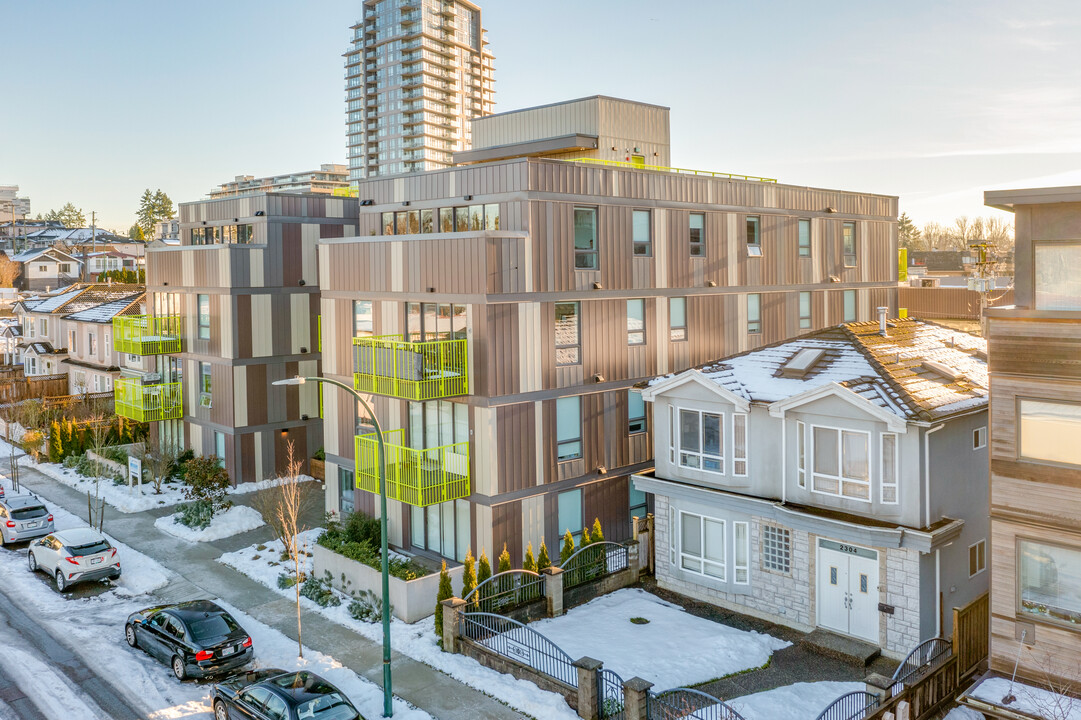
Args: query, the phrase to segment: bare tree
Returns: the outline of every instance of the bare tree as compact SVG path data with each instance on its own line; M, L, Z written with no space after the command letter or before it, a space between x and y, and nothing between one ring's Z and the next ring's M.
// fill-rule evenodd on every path
M21 264L13 261L4 254L0 252L0 287L8 288L13 287L15 282L21 274Z
M167 444L163 445L159 439L152 444L148 442L143 444L144 449L140 454L140 459L144 468L149 472L154 490L154 494L161 495L163 482L170 476L178 454L173 447Z
M288 460L285 474L278 478L279 482L270 488L260 491L260 496L264 493L272 493L273 501L273 522L266 520L283 542L285 552L293 562L296 581L294 585L296 595L298 656L303 658L303 647L301 631L301 607L300 600L301 570L301 554L303 550L299 545L298 538L299 534L307 529L302 523L306 497L310 499L310 492L300 477L303 465L301 460L295 457L294 443L290 440L287 446ZM259 499L269 504L269 498L264 497Z
M104 500L101 496L100 491L101 481L106 468L99 462L95 460L92 464L94 475L94 494L92 499L89 491L87 492L88 508L88 520L91 526L102 532L104 516ZM101 452L107 443L112 421L99 414L92 416L88 419L88 434L91 451L100 456Z

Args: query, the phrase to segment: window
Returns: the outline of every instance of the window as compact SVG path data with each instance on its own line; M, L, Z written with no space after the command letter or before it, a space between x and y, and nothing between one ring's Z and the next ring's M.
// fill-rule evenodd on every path
M556 361L557 366L576 365L580 363L580 322L579 317L580 305L577 301L571 303L555 303L555 327Z
M760 294L757 293L747 294L747 333L752 334L761 333L761 307L760 309L761 299Z
M812 426L813 444L813 492L870 501L870 484L868 474L868 455L869 433Z
M434 231L433 226L433 209L422 209L420 212L420 231L423 233L431 233Z
M973 430L973 450L978 450L986 447L987 429L985 426Z
M799 487L806 488L806 429L805 424L801 421L797 421L796 425L797 429L798 483Z
M107 328L104 332L103 338L104 342L104 358L107 363L111 363L112 354L111 339L111 331Z
M384 212L382 215L382 235L395 235L395 218L393 212Z
M48 333L48 318L41 318L39 322L40 322L39 333L42 336L46 336Z
M762 545L761 560L763 569L788 574L791 568L791 557L790 534L789 529L768 525L762 525Z
M632 214L632 222L633 254L637 256L651 256L651 213L647 210L634 210Z
M373 326L372 301L353 301L354 331L354 337L371 337L373 334Z
M628 345L641 345L645 344L645 318L644 299L633 299L627 301L627 341Z
M582 457L582 447L581 398L576 396L556 399L556 408L557 460L564 461Z
M855 267L857 263L856 241L855 234L855 222L845 222L843 225L843 258L845 267Z
M499 204L487 204L483 206L484 218L484 230L500 230L500 225Z
M354 498L356 486L354 472L342 466L338 466L338 473L339 497L339 509L340 513L343 518L348 514L354 512L355 508Z
M799 306L799 329L808 329L812 328L812 316L811 295L811 291L801 291L798 298Z
M705 215L701 213L689 213L689 220L690 255L693 257L705 257Z
M635 488L632 481L629 488L629 509L628 522L631 523L634 517L645 518L648 511L648 507L646 493Z
M749 584L749 576L750 536L748 522L733 522L734 565L735 575L735 584Z
M811 257L811 221L808 219L800 219L798 222L798 257Z
M224 463L225 457L225 437L224 433L214 431L215 452L216 456Z
M594 270L598 268L596 208L574 207L574 216L575 269Z
M746 219L746 237L748 256L753 257L757 257L762 255L760 232L760 218L756 216L748 216Z
M1051 622L1062 623L1075 629L1081 621L1081 595L1076 589L1081 586L1081 550L1032 541L1022 540L1018 543L1019 600L1018 611Z
M39 265L39 272L43 273L47 273L48 271L48 265Z
M972 577L984 571L986 567L986 540L981 540L969 546L969 577Z
M887 504L896 504L898 500L898 450L897 446L898 436L892 433L882 433L881 438L880 467L881 497L881 502Z
M1019 454L1022 459L1077 466L1081 466L1081 443L1076 442L1081 436L1081 404L1070 404L1036 400L1020 400Z
M582 497L582 489L577 489L557 494L558 522L558 531L560 538L568 529L576 540L580 538L583 526Z
M88 349L87 351L89 355L94 355L96 352L96 337L94 333L88 331Z
M640 391L628 390L628 434L634 434L646 432L646 413L645 402Z
M742 413L733 413L733 475L738 476L747 476L747 415Z
M199 362L200 372L200 389L203 394L208 396L212 393L211 371L211 367L210 363L204 362Z
M198 314L198 339L210 339L210 309L209 296L205 294L197 294Z
M720 414L708 413L691 410L681 409L679 413L679 462L680 466L718 473L724 473L723 446L723 420Z
M464 339L467 334L467 311L464 305L445 303L419 303L411 302L406 304L406 318L407 336L411 342L428 342L451 339Z
M722 581L726 581L725 544L725 521L684 512L680 512L679 529L679 566L684 570L712 577Z
M1035 267L1033 280L1036 308L1042 310L1081 310L1081 278L1076 271L1081 265L1081 243L1073 243L1035 243L1034 248Z
M843 322L855 322L857 318L856 311L856 290L845 290L843 296Z
M70 263L60 263L59 266L59 272L62 274L69 274L71 268Z
M675 341L683 341L687 339L686 304L686 298L671 298L669 302L669 310L670 340Z

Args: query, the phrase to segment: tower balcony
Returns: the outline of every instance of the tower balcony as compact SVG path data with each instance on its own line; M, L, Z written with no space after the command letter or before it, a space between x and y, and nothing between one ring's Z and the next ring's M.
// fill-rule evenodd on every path
M143 356L178 353L182 351L183 317L178 315L162 316L136 315L138 316L122 316L113 318L113 346L119 352Z
M422 342L408 342L400 335L353 338L354 370L354 386L357 391L371 393L419 402L468 394L468 365L467 340L463 338Z
M384 432L386 459L386 490L388 498L413 506L422 507L468 497L470 493L469 442L460 442L433 448L415 449L405 444L404 429ZM355 436L356 480L358 489L379 494L379 453L377 436L373 434Z
M141 422L152 422L183 418L183 391L181 382L150 384L144 384L141 378L118 378L114 384L114 401L116 414Z

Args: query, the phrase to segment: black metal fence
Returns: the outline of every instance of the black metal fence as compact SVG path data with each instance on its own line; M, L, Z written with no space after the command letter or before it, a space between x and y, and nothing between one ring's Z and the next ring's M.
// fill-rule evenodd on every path
M715 697L699 691L687 688L676 688L656 694L649 692L647 712L649 720L744 720L743 716L723 701Z
M892 676L891 697L895 697L902 692L906 684L912 684L944 663L950 658L952 651L952 646L951 642L942 638L932 638L921 643L907 655L905 659L897 668Z
M878 708L880 701L878 695L864 691L855 691L841 696L819 714L817 720L862 720L872 711Z
M597 689L598 717L604 720L624 720L624 706L623 679L613 671L601 668L598 672Z
M500 615L483 612L468 612L461 615L461 635L483 646L496 653L555 679L571 687L578 688L577 671L570 656L547 638L517 621Z
M478 585L462 599L469 603L466 608L481 612L504 613L543 598L545 581L543 577L534 572L526 570L511 570L494 575Z
M607 541L603 541L582 547L572 555L562 564L564 589L569 589L626 569L628 565L628 548L624 545Z

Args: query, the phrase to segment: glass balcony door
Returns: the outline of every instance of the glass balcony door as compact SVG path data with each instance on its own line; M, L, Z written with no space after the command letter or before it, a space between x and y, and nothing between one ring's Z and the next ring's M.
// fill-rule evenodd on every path
M411 541L414 548L434 552L442 556L462 561L469 546L470 522L469 504L467 500L455 500L425 507L413 507L411 519ZM462 404L445 401L431 401L422 403L409 403L409 435L411 447L418 449L437 448L469 440L468 407ZM442 459L434 452L424 459L428 462L437 463ZM464 464L468 468L468 457L464 457ZM442 457L443 462L447 463L448 454Z
M412 342L427 342L441 340L466 338L466 306L444 303L421 303L411 302L406 304L406 324L407 330L406 339Z

